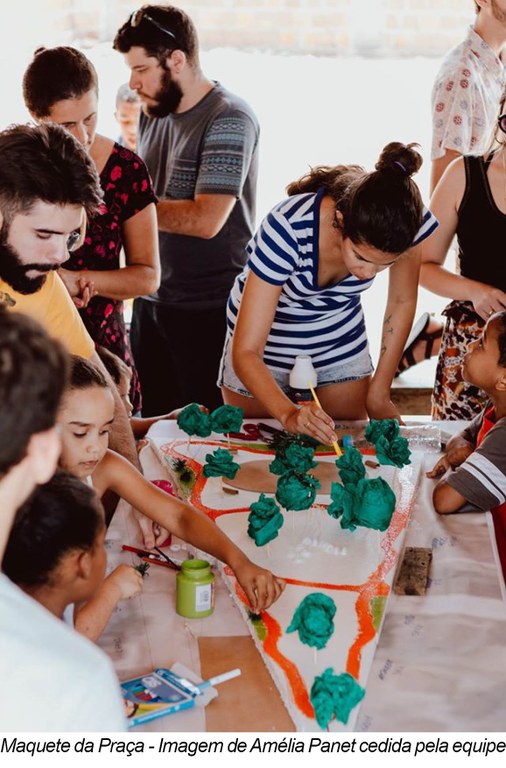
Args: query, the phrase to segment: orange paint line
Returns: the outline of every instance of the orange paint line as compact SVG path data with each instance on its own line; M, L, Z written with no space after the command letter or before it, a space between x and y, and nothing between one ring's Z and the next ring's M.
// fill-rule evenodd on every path
M362 592L358 597L356 603L356 611L359 628L356 639L350 647L346 667L346 671L358 680L359 679L362 656L362 652L365 646L374 639L376 633L373 616L370 608L370 604L373 597L388 595L390 590L387 584L381 583L376 590L372 589L368 589Z
M414 501L415 488L411 485L407 488L404 484L390 524L381 541L382 557L377 567L363 585L339 585L322 582L312 582L289 578L284 579L287 584L309 588L358 593L355 605L358 627L357 635L349 649L346 666L346 671L359 681L363 649L375 638L376 634L371 606L371 600L375 597L387 597L391 591L384 579L394 565L398 554L394 544L406 526ZM279 651L278 644L283 633L279 623L267 612L263 612L262 617L266 630L266 636L262 644L264 651L283 672L291 689L295 704L306 717L314 718L314 712L305 683L294 663ZM249 513L249 508L236 508L224 510L216 510L206 507L202 502L202 494L207 480L201 476L202 465L192 458L178 451L176 447L188 445L185 441L176 442L162 446L162 451L171 457L184 459L194 472L197 478L190 497L191 503L205 513L214 521L223 515L235 513ZM262 454L273 454L271 449L258 449L252 446L236 446L240 451ZM238 582L234 579L236 592L242 601L247 605L248 601ZM192 443L192 445L223 446L222 442L205 441ZM232 570L226 565L224 571L229 577L234 577ZM375 451L366 449L361 451L364 455L371 454ZM317 508L325 510L327 505L317 504ZM332 455L331 451L319 453L319 455Z
M311 704L307 688L303 679L294 663L279 651L278 643L283 634L280 624L266 611L261 613L261 618L266 630L266 635L262 643L263 650L282 671L285 675L287 681L292 693L295 704L304 715L310 718L314 718L314 710ZM243 602L248 606L248 601L243 591L236 582L236 593Z

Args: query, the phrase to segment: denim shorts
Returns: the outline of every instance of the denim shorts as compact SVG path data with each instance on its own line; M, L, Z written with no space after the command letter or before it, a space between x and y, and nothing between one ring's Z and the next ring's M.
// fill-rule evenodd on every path
M326 367L317 369L318 382L316 386L321 387L334 384L360 380L368 377L372 374L374 369L370 355L368 346L355 357ZM238 394L248 397L253 397L236 375L232 365L231 352L231 337L227 335L220 365L217 383L218 387L224 387ZM285 394L289 391L289 371L274 370L268 366L270 372L276 383Z

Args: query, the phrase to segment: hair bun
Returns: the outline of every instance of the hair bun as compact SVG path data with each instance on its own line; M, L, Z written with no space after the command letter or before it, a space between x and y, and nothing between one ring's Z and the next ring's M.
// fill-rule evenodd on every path
M419 170L423 162L422 156L415 148L420 146L416 143L412 143L405 145L399 142L391 142L384 147L378 160L375 166L377 171L394 171L400 174L410 177Z

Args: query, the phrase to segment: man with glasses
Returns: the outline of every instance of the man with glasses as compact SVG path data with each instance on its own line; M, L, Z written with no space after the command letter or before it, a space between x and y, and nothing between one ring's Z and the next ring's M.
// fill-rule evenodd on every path
M91 360L105 371L74 304L57 271L68 258L68 252L79 246L85 217L98 214L101 202L101 192L95 166L84 149L69 133L59 126L48 124L39 126L17 125L0 133L0 304L11 311L22 312L36 319L54 337L61 341L70 352ZM138 466L138 460L132 433L124 407L111 381L111 386L116 402L114 427L111 439L116 450Z
M154 295L135 300L132 327L132 346L143 394L143 414L148 416L166 412L189 401L195 401L214 409L221 401L216 382L225 335L225 312L230 288L245 262L245 247L253 232L257 173L258 122L250 107L241 99L205 76L200 67L197 34L193 22L182 10L169 6L147 5L132 14L116 35L113 47L122 53L131 71L130 87L138 92L144 110L140 119L137 150L148 166L159 201L157 206L162 274L161 286Z

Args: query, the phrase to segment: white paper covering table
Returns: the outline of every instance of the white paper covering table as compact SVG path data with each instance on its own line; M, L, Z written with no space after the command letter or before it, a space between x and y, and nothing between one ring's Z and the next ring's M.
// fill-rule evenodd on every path
M470 513L440 517L435 514L431 500L433 482L422 477L414 510L405 541L405 545L432 547L433 553L430 584L426 597L391 596L357 723L358 731L498 731L506 728L506 610L502 578L493 541L493 532L488 514ZM155 666L169 666L177 660L196 672L200 672L198 637L230 638L250 634L219 578L215 613L204 620L185 621L174 613L175 573L152 565L142 598L121 603L100 643L111 656L121 679L140 674ZM108 534L109 558L111 567L119 562L138 562L135 557L121 551L121 544L139 540L136 528L126 504L120 504ZM206 730L206 710L198 709L176 714L148 724L146 730ZM163 445L175 435L175 422L163 421L153 427L148 435L155 445ZM152 479L167 476L154 452L146 448L141 455L146 475ZM233 730L255 730L255 715L253 711L246 722L213 722L214 729ZM427 454L426 470L435 463L436 454ZM269 685L268 697L277 697L277 691ZM458 430L458 424L445 424L445 429ZM230 667L224 657L223 669Z

